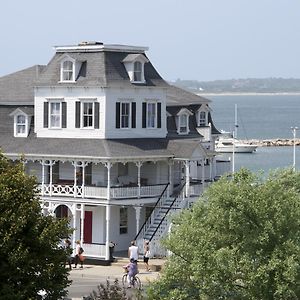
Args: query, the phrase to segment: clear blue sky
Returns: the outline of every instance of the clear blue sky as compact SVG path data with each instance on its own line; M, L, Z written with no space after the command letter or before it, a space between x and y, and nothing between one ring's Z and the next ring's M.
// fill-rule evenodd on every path
M1 58L0 63L0 76L37 64L47 64L54 54L52 46L75 44L81 41L101 41L105 43L137 45L149 47L148 55L159 73L167 80L185 79L208 80L238 78L269 77L300 78L300 0L154 0L150 1L132 0L67 0L10 0L1 2L0 35Z

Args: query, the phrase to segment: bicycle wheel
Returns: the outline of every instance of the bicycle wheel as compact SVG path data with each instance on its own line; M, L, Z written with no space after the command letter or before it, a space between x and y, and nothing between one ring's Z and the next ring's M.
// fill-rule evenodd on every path
M139 277L135 276L133 279L133 287L137 289L141 289L142 285Z
M127 274L124 274L122 278L122 283L124 287L127 283Z

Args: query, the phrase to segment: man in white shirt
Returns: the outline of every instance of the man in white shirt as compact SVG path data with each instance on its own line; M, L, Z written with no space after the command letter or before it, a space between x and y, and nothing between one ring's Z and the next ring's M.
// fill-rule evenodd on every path
M128 255L129 259L135 259L133 260L137 261L139 256L138 250L138 247L136 246L135 241L131 241L131 245L128 249Z

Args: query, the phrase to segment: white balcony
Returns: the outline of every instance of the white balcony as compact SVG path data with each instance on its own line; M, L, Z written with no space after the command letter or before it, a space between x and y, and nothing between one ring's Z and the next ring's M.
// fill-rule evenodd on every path
M108 194L107 191L107 187L85 186L64 185L58 184L44 184L40 186L41 194L44 196L59 196L81 198L107 199ZM137 198L156 197L160 196L167 184L158 184L156 185L152 185L137 187L139 186L131 187L110 187L110 199L120 199Z

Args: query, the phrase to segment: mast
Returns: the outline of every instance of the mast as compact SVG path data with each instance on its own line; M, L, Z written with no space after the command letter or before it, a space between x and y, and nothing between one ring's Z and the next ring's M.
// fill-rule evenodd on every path
M235 140L237 137L237 130L238 126L237 121L237 104L235 104L235 119L234 126L233 137L233 141L232 146L233 144L232 159L232 172L234 175L235 169Z

